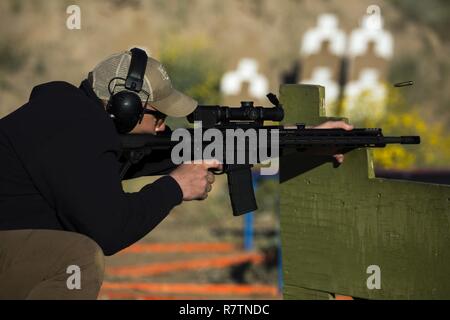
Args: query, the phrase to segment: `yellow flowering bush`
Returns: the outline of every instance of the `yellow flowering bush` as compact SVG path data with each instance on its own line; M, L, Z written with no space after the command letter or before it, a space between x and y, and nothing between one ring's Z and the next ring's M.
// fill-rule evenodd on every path
M220 101L220 79L223 73L222 61L216 57L219 56L213 50L208 40L203 37L194 37L184 38L176 37L163 42L162 48L160 54L160 60L167 70L175 87L179 90L199 101L202 104L218 104Z

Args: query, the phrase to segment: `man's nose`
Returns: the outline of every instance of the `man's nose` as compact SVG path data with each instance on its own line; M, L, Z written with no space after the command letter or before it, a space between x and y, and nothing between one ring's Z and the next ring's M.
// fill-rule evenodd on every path
M165 131L166 127L166 124L164 122L158 127L158 131Z

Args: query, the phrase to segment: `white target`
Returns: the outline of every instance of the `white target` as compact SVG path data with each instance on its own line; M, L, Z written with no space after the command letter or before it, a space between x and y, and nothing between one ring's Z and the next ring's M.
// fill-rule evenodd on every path
M242 86L245 82L249 84L249 96L257 99L264 98L269 89L269 84L267 79L265 76L258 73L258 63L255 59L245 58L240 60L237 70L226 72L222 78L221 83L221 92L227 96L231 96L240 94L242 90Z
M341 56L345 53L346 47L346 34L338 28L338 20L336 16L331 14L323 14L318 17L317 26L314 28L307 31L304 35L301 45L300 52L301 50L301 55L306 56L319 53L322 45L327 40L330 44L330 49L331 53L337 56Z

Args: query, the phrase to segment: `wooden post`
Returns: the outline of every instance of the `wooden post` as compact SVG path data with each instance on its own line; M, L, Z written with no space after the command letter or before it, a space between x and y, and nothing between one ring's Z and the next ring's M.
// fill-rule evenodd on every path
M361 149L346 154L344 164L336 168L327 158L306 158L297 153L283 156L280 163L281 193L281 229L285 299L329 299L330 293L370 299L450 299L450 187L446 186L375 178L373 165L369 150ZM324 88L319 86L293 85L283 85L280 90L281 100L286 110L285 123L303 122L313 125L326 121L323 106ZM381 289L369 289L367 283L372 274L367 272L370 266L379 266Z

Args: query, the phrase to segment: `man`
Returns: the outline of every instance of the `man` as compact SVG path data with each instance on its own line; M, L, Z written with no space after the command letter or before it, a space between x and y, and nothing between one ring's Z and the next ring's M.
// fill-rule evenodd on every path
M104 266L103 255L112 255L141 239L162 221L172 209L183 201L206 199L215 178L207 169L221 169L218 162L199 164L184 164L175 168L167 163L167 159L155 159L154 167L138 166L129 169L128 178L152 173L169 173L135 193L125 193L121 185L120 170L119 115L113 110L116 93L132 93L138 96L142 111L130 133L157 133L165 130L165 116L183 117L191 113L198 105L195 101L174 89L163 66L154 59L145 57L141 88L125 85L132 76L133 55L140 53L138 49L113 55L96 66L79 88L64 82L51 82L37 86L32 90L29 102L0 121L0 299L95 299L101 286ZM70 270L79 270L79 285L69 285ZM327 123L321 127L339 127L351 129L345 122ZM342 161L342 155L337 155L338 161Z

